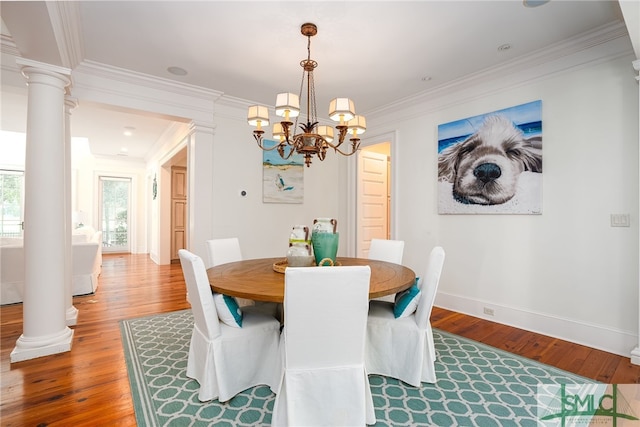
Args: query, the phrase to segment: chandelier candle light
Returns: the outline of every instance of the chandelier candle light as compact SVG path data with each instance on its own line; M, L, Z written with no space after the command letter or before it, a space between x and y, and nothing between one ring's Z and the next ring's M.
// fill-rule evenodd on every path
M308 52L308 58L300 62L303 72L299 95L291 93L281 93L277 95L275 109L276 116L284 117L281 122L273 124L273 137L279 140L278 144L270 148L265 147L263 139L264 131L261 126L269 126L269 111L266 106L258 105L250 106L247 118L249 125L257 127L253 132L257 145L266 152L276 149L283 159L289 159L294 152L304 155L306 167L310 166L312 158L315 154L321 162L326 156L327 149L331 148L342 155L349 156L354 154L358 150L360 143L359 135L366 131L366 122L364 117L355 114L354 102L347 98L336 98L331 101L329 107L329 117L333 120L339 122L336 126L339 140L334 145L334 128L324 125L319 125L317 120L316 103L313 72L319 63L311 59L310 49L311 37L317 34L316 24L306 23L301 26L301 33L308 38L307 48ZM298 125L298 119L300 112L300 98L302 98L305 79L306 79L307 122L299 125L302 133L292 134L291 128L294 124L291 119L296 118L294 130ZM343 151L339 148L343 143L349 130L351 134L351 152ZM291 149L286 152L287 145Z

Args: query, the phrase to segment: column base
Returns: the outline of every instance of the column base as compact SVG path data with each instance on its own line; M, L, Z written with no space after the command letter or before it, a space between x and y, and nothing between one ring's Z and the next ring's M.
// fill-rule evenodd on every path
M631 355L630 360L631 358L631 363L636 365L640 365L640 346L637 346L631 351Z
M69 326L74 326L77 324L78 312L77 307L76 309L73 305L67 309L66 312L66 325Z
M11 363L19 362L36 358L65 352L71 350L74 331L66 326L61 333L51 336L44 337L28 338L23 335L16 341L16 346L12 351L10 355Z

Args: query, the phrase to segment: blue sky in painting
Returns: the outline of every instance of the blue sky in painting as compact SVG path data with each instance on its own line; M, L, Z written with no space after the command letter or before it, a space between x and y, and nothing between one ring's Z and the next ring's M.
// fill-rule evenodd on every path
M269 163L273 165L296 164L303 164L304 159L302 155L296 153L288 159L285 160L281 158L276 148L275 150L269 151L263 151L263 163ZM275 146L277 142L273 140L264 140L263 144L265 148L270 148ZM291 147L287 147L284 151L288 154Z
M537 100L532 102L504 109L443 124L438 126L438 131L439 151L445 148L455 141L465 138L478 130L487 116L499 114L503 115L510 119L517 126L525 124L538 123L540 124L538 133L541 134L541 100Z

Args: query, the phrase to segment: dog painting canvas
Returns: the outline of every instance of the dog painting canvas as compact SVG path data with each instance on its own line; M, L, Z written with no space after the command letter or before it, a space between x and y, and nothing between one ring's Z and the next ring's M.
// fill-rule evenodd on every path
M491 214L495 213L514 214L542 214L542 129L541 100L444 124L438 126L438 210L440 214Z

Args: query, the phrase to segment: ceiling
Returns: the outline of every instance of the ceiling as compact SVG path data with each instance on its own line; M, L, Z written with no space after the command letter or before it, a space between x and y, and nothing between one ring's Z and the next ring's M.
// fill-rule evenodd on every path
M553 0L539 7L527 7L519 0L497 1L255 1L81 1L73 2L3 1L1 5L3 50L14 43L19 54L27 58L73 69L84 60L219 91L225 95L273 106L277 92L299 92L302 72L299 62L307 57L307 39L300 34L301 23L312 22L318 26L318 34L311 39L311 57L319 63L315 75L319 116L325 116L330 98L341 96L353 99L358 113L363 114L413 95L445 87L472 75L494 69L608 24L624 22L618 1L577 1ZM85 104L81 101L72 114L72 137L88 137L92 152L97 155L118 155L122 146L127 146L131 157L143 159L170 124L166 119ZM24 82L17 84L2 78L2 129L24 131L26 111ZM60 26L72 42L60 47ZM168 71L169 66L186 69L187 75L174 75ZM123 137L125 127L135 128L132 137Z

